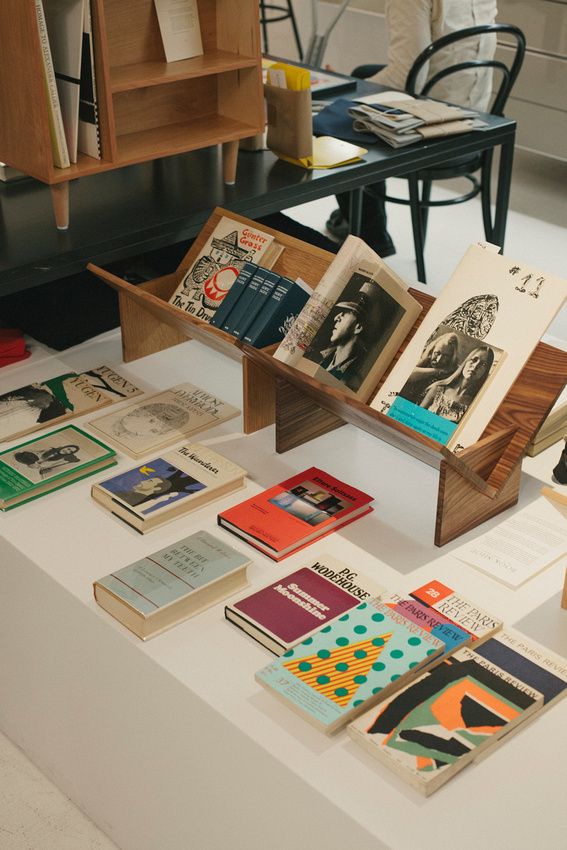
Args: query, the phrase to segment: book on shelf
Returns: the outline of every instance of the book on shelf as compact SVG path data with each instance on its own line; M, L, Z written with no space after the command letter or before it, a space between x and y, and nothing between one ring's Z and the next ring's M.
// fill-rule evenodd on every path
M55 75L44 9L42 0L35 0L35 7L43 67L44 83L46 94L49 127L53 159L54 165L59 168L65 168L70 166L70 160Z
M281 341L297 317L311 295L312 289L303 281L299 278L294 281L286 277L281 277L272 291L267 304L258 314L245 333L243 338L244 342L258 348L275 344Z
M210 448L200 444L195 443L185 445L93 485L91 496L105 508L133 528L143 534L243 487L246 471Z
M210 322L237 278L246 262L260 263L265 268L271 268L284 248L276 244L273 236L261 230L223 216L217 224L198 255L186 272L175 291L169 299L169 303L197 318Z
M115 451L75 426L65 427L17 445L0 453L0 510L8 510L52 492L115 464Z
M280 276L279 274L259 266L244 288L223 326L224 330L232 334L235 338L242 339L248 328L258 313L266 304Z
M400 690L375 709L370 710L349 725L348 731L352 738L373 756L426 796L434 792L472 761L492 750L508 734L539 710L544 702L542 694L469 648L463 648L434 668Z
M371 504L373 497L335 478L328 473L315 467L311 467L218 514L218 524L250 544L274 560L280 560L314 541L363 516L372 510Z
M80 76L78 140L78 151L100 160L101 154L99 116L92 23L91 0L84 0L84 10L82 40L82 50Z
M380 597L384 590L375 580L328 554L322 554L313 561L287 575L236 601L225 606L226 618L278 656L309 637L321 628L365 601Z
M189 383L183 383L161 392L147 397L117 412L93 420L89 424L124 452L136 459L146 454L170 445L183 439L235 417L241 413L238 409L203 389Z
M479 246L471 246L466 253L372 401L371 407L456 451L469 446L479 439L550 323L567 298L567 281L512 260Z
M230 325L228 324L229 316L248 284L260 267L255 263L245 261L232 285L214 314L209 320L211 325L229 332Z
M530 456L535 456L545 449L567 436L567 387L566 385L550 412L528 445L526 453Z
M203 49L197 0L154 0L165 56L168 63L197 56L203 54Z
M0 442L10 440L55 424L107 406L115 402L142 392L111 367L106 364L84 373L67 373L11 390L0 397Z
M248 584L246 575L249 559L208 532L202 530L132 563L94 582L94 596L99 605L140 638L145 640L159 634L244 588Z
M444 644L406 618L375 600L362 603L287 652L256 674L256 680L293 710L318 728L330 734L342 727L367 708L381 700L435 662L444 649Z

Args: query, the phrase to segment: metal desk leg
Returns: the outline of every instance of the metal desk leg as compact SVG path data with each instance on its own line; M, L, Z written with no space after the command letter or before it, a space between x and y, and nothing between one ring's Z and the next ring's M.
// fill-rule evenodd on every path
M501 145L497 191L495 207L495 212L493 232L493 242L501 247L503 251L505 236L510 192L514 151L514 136L510 141Z
M349 211L350 233L356 236L360 236L362 221L362 197L363 191L361 187L350 191L349 206Z

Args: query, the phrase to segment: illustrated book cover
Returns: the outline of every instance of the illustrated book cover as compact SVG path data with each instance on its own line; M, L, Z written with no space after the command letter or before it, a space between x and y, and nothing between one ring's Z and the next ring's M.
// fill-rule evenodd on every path
M115 464L115 451L75 426L67 426L20 444L0 453L0 509L8 510Z
M567 281L540 271L522 262L517 262L474 244L468 250L371 403L373 408L410 426L427 418L426 413L442 410L445 421L459 427L443 441L435 434L429 435L456 451L469 446L479 439L550 323L567 298ZM473 349L465 350L465 340L475 340ZM465 416L472 404L471 415Z
M188 512L243 487L246 471L209 447L197 443L185 445L93 485L91 496L113 514L141 533L145 533Z
M174 306L209 323L237 278L245 263L252 262L269 269L281 252L274 242L274 236L223 216L218 223L195 260L168 301Z
M502 620L448 586L437 580L433 580L410 592L409 596L448 620L462 630L470 635L471 643L475 648L502 628L503 624Z
M274 560L279 560L317 539L370 512L373 497L335 478L325 471L312 467L220 513L218 517L219 525L246 541Z
M256 680L292 709L323 731L332 733L369 707L403 685L405 679L412 678L436 660L444 649L443 643L402 616L375 600L362 603L313 635L256 674Z
M328 554L322 554L317 559L237 601L225 606L225 617L278 656L362 602L381 596L385 589L372 579Z
M473 760L492 748L508 733L541 708L543 697L540 693L468 648L464 648L405 687L377 708L369 711L349 725L348 730L352 738L375 757L426 796L432 793Z
M238 409L203 389L189 383L183 383L139 401L115 413L108 414L88 423L120 449L136 459L235 417L241 413Z
M143 640L153 637L245 587L247 583L246 572L249 559L208 532L201 530L183 539L93 582L94 595L98 604Z

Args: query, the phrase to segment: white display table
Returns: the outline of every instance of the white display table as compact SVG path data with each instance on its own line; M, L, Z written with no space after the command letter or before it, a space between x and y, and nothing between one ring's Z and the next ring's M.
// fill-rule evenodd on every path
M489 528L495 519L440 551L433 546L437 472L349 425L280 457L273 453L273 428L244 437L238 418L204 434L201 438L250 471L248 489L141 537L91 502L89 485L106 471L0 517L0 728L124 850L290 850L380 850L437 850L448 847L557 850L566 846L567 700L556 706L479 764L472 765L427 801L356 746L344 732L327 739L256 685L253 674L273 656L225 620L221 604L145 644L136 639L94 603L92 580L204 527L253 557L249 577L256 587L327 551L402 591L438 577L554 650L567 655L567 612L559 608L566 558L514 592L458 561L450 551ZM312 464L376 496L375 513L276 565L215 526L217 511ZM240 366L192 341L121 367L146 389L157 391L187 379L235 404L241 404ZM119 334L111 333L61 355L35 354L31 361L0 372L2 391L67 370L121 362ZM524 463L520 506L536 498L542 481L548 483L559 452L557 446ZM120 469L134 463L121 455Z

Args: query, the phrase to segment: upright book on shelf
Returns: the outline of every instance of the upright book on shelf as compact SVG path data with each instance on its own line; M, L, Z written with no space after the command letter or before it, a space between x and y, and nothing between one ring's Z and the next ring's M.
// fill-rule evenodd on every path
M49 126L52 149L53 163L57 168L65 168L71 166L62 115L60 101L56 81L51 50L44 9L42 0L35 0L35 6L42 56L45 92L46 92Z

